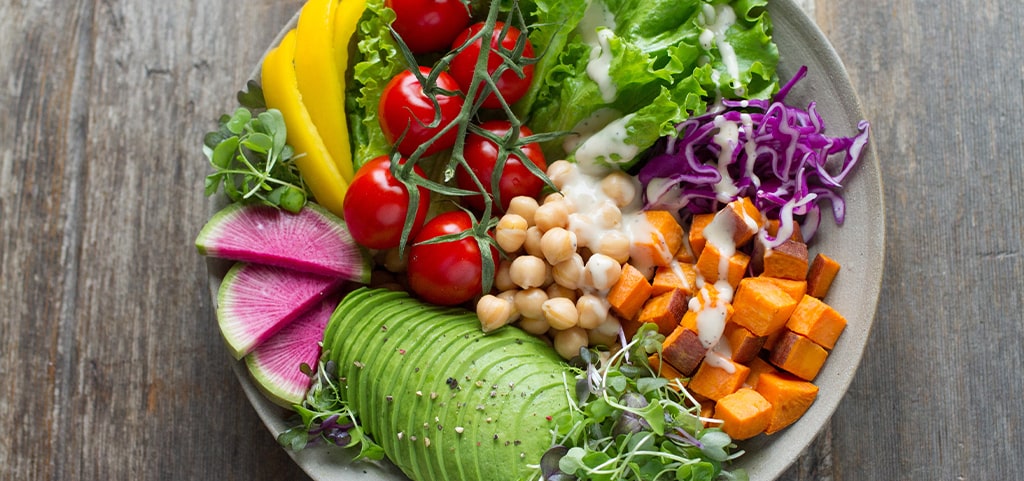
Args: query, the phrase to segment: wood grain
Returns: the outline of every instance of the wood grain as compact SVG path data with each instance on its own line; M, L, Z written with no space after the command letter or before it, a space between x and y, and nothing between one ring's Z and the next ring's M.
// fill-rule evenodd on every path
M233 102L232 98L274 35L299 7L301 1L125 0L88 1L14 0L0 3L0 375L0 419L8 429L0 439L0 479L271 480L308 479L266 431L237 386L210 311L204 265L191 244L208 213L201 186L207 167L199 149L202 135ZM873 127L872 139L883 166L887 221L886 282L870 344L852 388L828 427L783 478L792 480L849 479L1024 479L1023 401L1024 271L1022 200L1024 160L1024 48L1024 4L1016 0L817 0L804 2L843 59Z

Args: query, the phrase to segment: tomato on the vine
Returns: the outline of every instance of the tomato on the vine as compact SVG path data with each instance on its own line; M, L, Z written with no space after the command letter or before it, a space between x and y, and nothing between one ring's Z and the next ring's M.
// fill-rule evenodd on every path
M402 182L395 178L391 172L391 160L386 156L380 156L368 162L359 169L350 184L344 200L343 209L345 221L354 240L361 245L373 249L387 249L399 246L410 202L409 191ZM419 197L413 224L408 238L410 243L424 223L429 206L429 192L426 188L418 187ZM414 174L426 178L424 171L418 166L413 166Z
M499 155L498 145L482 135L471 132L466 138L463 153L469 167L492 197L500 200L500 205L495 204L494 211L504 212L508 207L513 197L522 196L537 197L544 186L544 181L528 169L523 160L513 149L509 154L501 172L497 197L492 189L492 177ZM547 167L544 155L538 143L534 142L519 147L527 159L539 168L541 172L545 172ZM479 125L482 129L495 135L500 138L506 136L511 128L511 122L504 120L492 120ZM467 190L479 190L467 169L461 168L456 171L457 187ZM484 200L481 195L465 197L466 203L475 210L484 210ZM519 139L532 135L532 131L523 125L519 130Z
M415 242L409 251L407 274L411 290L423 300L440 305L459 305L482 293L482 282L483 262L478 242L471 234L459 240L424 244L423 242L446 235L463 233L473 228L473 220L469 214L464 211L458 210L440 214L427 222L416 237ZM498 251L491 246L492 259L497 259Z
M534 52L532 44L519 29L511 25L506 26L503 22L496 22L491 40L491 50L488 56L487 65L488 74L492 75L502 63L502 58L495 50L500 47L509 51L514 50L518 39L523 36L525 43L522 53L522 58L534 59ZM509 105L519 100L528 90L532 81L534 68L532 63L523 67L521 76L510 69L503 72L495 83L500 94ZM477 39L454 57L448 70L465 92L470 88L476 64L481 51L482 39ZM484 28L485 23L477 23L467 29L455 39L452 45L453 50L462 45L471 37ZM492 91L484 100L482 104L483 108L501 108L501 103Z
M438 109L423 91L423 87L412 71L407 70L395 76L385 87L379 104L378 113L382 130L389 142L395 143L404 133L404 137L397 147L398 152L407 158L421 145L430 143L422 155L426 156L452 147L456 139L458 128L453 125L443 134L431 143L431 139L451 124L458 116L464 104L463 98L455 95L436 94ZM436 79L436 86L441 89L452 91L458 90L458 85L452 77L443 71ZM432 71L427 67L419 67L420 73L426 78ZM434 121L436 112L440 112L440 121L436 126L430 126Z
M455 37L467 27L471 19L468 7L459 0L386 0L385 5L395 11L396 17L392 24L393 29L398 33L413 53L418 54L433 52L447 49Z

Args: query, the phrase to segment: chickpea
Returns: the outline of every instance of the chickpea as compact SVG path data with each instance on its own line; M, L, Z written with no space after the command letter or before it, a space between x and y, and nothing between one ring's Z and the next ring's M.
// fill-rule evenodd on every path
M534 216L536 226L543 232L545 232L555 227L560 227L564 228L568 226L569 208L565 201L551 201L539 206Z
M536 226L531 226L527 229L523 247L526 253L533 256L539 257L543 257L543 253L541 247L541 241L543 234L540 228Z
M578 325L579 317L574 301L564 298L550 298L542 304L542 310L545 318L550 326L555 329L560 330L568 329Z
M554 282L558 285L574 290L579 288L583 278L584 268L584 263L582 257L575 252L570 258L555 265L551 269Z
M604 193L615 202L616 206L623 207L630 204L635 199L637 189L633 179L627 174L623 172L613 172L601 180L601 188Z
M498 244L505 252L510 253L518 251L523 245L526 239L528 226L527 222L522 216L515 214L505 214L499 221L495 230L495 238Z
M512 281L515 285L525 289L544 285L548 275L549 265L540 258L532 255L526 255L517 257L513 260L509 269L509 274Z
M542 319L524 317L519 320L519 327L525 331L533 335L538 336L544 335L550 328L550 327L546 320Z
M567 288L556 283L553 283L545 289L549 299L558 298L565 298L576 302L577 298L576 290L574 289Z
M576 305L579 315L579 325L586 329L594 329L606 321L608 317L609 305L599 297L591 294L585 294L577 299Z
M511 303L506 299L491 295L485 295L477 302L476 311L478 317L481 323L481 327L484 332L490 332L504 326L509 323L512 317L513 308Z
M578 169L576 165L565 160L557 160L549 165L546 172L548 177L558 189L562 189L572 178L576 173Z
M556 227L547 231L542 235L541 242L541 251L546 261L551 265L555 265L570 258L576 253L577 245L577 239L575 234L561 227Z
M542 289L534 287L516 292L514 296L514 300L515 306L522 317L544 320L543 304L548 300L547 292Z
M621 329L621 324L618 318L613 315L608 315L604 322L598 325L594 330L601 334L611 336L617 336Z
M496 274L494 284L495 288L500 291L503 291L516 288L517 286L512 280L510 273L511 261L507 260L501 260L496 269Z
M620 231L614 230L606 232L600 239L596 248L596 252L608 256L621 264L626 262L630 257L630 241L627 235Z
M585 283L589 286L601 292L607 292L618 280L621 274L621 265L614 259L606 255L599 253L594 253L586 263L584 272Z
M515 296L519 289L508 289L500 292L496 297L507 300L512 308L512 314L511 312L509 323L517 321L520 317L520 313L515 303Z
M398 247L389 249L385 252L383 265L387 271L394 273L398 273L405 272L407 265L407 256L405 257L400 256Z
M614 203L607 201L603 201L598 207L595 212L594 217L597 224L601 227L607 229L617 228L621 223L622 219L622 214L620 209Z
M534 215L539 205L535 198L527 196L516 196L511 201L506 213L520 216L527 222L528 226L534 225Z
M579 354L581 348L587 347L589 341L587 331L579 327L574 327L558 332L554 337L554 346L556 350L563 359L571 359Z
M617 334L609 335L603 333L596 329L591 329L587 331L588 333L589 346L593 346L602 345L607 346L611 346L617 343L618 338Z

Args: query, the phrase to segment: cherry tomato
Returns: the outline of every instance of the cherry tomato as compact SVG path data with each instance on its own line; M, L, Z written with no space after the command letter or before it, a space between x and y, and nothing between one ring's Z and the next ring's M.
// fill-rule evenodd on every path
M404 184L393 176L390 169L391 161L386 155L374 159L362 166L353 178L344 199L343 210L346 223L353 238L359 244L372 249L389 249L399 245L409 206L410 196ZM429 192L426 188L418 187L419 194L414 221L409 237L411 241L423 225L429 206ZM418 166L413 166L414 173L425 177L424 171Z
M447 49L455 37L465 29L471 20L468 8L460 0L386 0L385 5L395 11L396 17L391 25L413 53L418 54L432 52Z
M468 213L460 210L440 214L427 222L416 237L415 243L409 250L408 267L407 274L411 290L425 301L440 305L459 305L482 293L482 262L481 253L477 241L471 236L460 240L429 244L420 243L444 235L460 233L472 228L472 219ZM497 259L497 250L492 248L492 259Z
M500 75L496 83L498 90L509 106L519 100L529 89L533 76L534 66L531 64L524 67L522 77L512 70L507 70ZM452 59L449 70L464 92L470 87L475 67L482 45L482 39L478 39ZM508 26L503 38L502 31L505 27L502 22L496 22L491 40L491 51L488 57L487 69L489 74L493 74L502 63L502 59L495 51L499 46L510 51L514 50L517 40L523 33L515 26ZM467 29L453 41L452 50L460 46L483 28L484 23L477 23ZM501 103L492 91L481 104L486 108L501 108ZM534 58L533 46L527 39L522 54L522 58Z
M495 211L504 212L508 207L513 197L522 195L532 197L537 197L544 185L544 181L535 175L524 165L523 160L517 155L510 153L501 172L498 195L501 205L495 207ZM464 155L470 168L493 198L495 193L491 190L491 177L496 165L499 152L498 145L482 135L471 132L466 138L464 146ZM522 152L543 172L547 169L545 158L539 144L531 143L521 147ZM504 137L512 126L507 120L492 120L479 125L483 129L500 137ZM478 189L467 169L459 169L456 172L457 187L468 190ZM484 210L484 199L480 196L467 196L466 203L474 209ZM518 133L520 138L533 135L527 127L523 126Z
M398 146L398 151L404 156L408 157L421 145L427 143L457 117L465 103L461 96L436 95L440 111L440 123L435 127L427 127L435 120L435 106L424 93L422 86L412 71L406 70L393 78L385 87L379 105L379 115L381 128L389 142L394 143L405 132L404 138ZM429 145L423 155L426 156L450 148L455 142L458 129L453 125L444 135ZM458 90L458 85L449 74L442 72L436 79L437 87L448 90ZM426 77L431 73L429 67L419 67L421 73Z

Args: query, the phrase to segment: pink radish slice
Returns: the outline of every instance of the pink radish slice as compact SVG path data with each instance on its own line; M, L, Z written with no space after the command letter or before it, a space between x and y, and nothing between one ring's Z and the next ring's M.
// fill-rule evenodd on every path
M366 283L370 272L369 256L353 240L344 221L316 204L309 203L297 214L259 204L231 204L213 215L197 236L195 243L198 250L202 255L245 262L273 265L309 273L342 277L346 279Z
M217 318L221 332L234 358L240 359L306 311L340 288L346 280L340 277L328 277L298 272L278 267L259 264L236 263L225 276L218 292Z
M257 347L244 358L251 375L257 386L265 396L276 404L289 409L294 405L302 402L311 383L311 378L300 370L304 363L315 371L320 353L320 343L329 320L340 300L337 296L331 296L307 311Z

